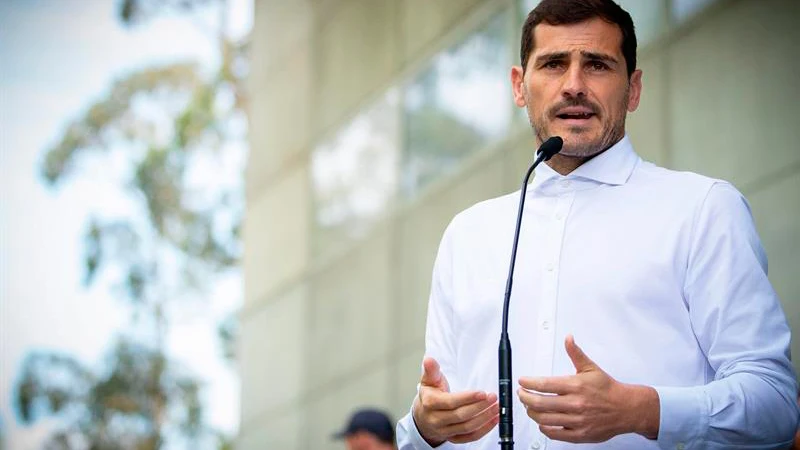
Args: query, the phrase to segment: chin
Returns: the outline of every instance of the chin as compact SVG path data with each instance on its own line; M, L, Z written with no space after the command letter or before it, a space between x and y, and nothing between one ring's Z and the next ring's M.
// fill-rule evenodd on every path
M551 136L561 136L565 142L565 146L572 143L580 144L595 141L599 138L599 131L589 126L575 126L571 127L567 126L561 126L559 127L553 127L548 131L552 131Z
M593 156L599 153L603 150L601 140L599 139L571 139L569 135L563 137L565 142L560 153L562 155L570 157L588 157Z
M568 158L590 158L602 152L598 149L592 149L586 150L582 149L573 152L567 151L565 152L562 148L562 151L558 155Z

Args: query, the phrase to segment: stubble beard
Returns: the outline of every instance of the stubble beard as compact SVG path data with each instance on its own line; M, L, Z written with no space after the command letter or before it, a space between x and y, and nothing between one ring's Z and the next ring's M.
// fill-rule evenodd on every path
M621 140L625 133L626 113L629 96L629 91L627 88L619 109L620 115L604 123L601 134L595 139L587 141L583 140L577 141L571 137L588 133L589 129L582 127L570 127L571 136L564 137L564 143L560 155L579 158L589 158L603 152ZM532 112L529 101L526 109L531 127L539 143L543 143L553 135L547 125L549 121L549 109L537 115Z

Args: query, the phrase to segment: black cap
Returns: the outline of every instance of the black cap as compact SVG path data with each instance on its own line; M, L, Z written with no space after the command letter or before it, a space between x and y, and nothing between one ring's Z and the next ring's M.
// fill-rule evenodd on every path
M394 426L388 415L381 411L374 409L360 409L352 415L345 429L342 430L334 435L334 439L340 439L362 431L372 434L382 441L388 443L394 443Z

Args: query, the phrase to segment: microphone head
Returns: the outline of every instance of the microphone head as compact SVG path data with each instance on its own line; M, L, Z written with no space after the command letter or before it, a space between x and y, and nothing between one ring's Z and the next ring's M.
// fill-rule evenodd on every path
M542 144L537 152L537 154L544 157L544 161L551 159L554 155L560 152L563 146L563 139L558 136L551 137Z

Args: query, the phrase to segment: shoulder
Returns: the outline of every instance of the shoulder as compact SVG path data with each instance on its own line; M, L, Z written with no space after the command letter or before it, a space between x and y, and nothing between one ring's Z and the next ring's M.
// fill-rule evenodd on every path
M639 187L656 191L664 195L656 198L665 198L669 197L685 203L686 206L695 209L712 207L719 209L740 209L744 206L748 210L747 204L742 193L727 181L710 177L693 172L667 169L646 161L642 161L630 180Z
M713 184L723 181L693 172L673 170L658 166L650 162L642 160L637 168L633 173L631 181L635 182L662 186L667 189L678 189L682 191L687 191L706 192Z
M454 216L448 228L458 233L490 229L508 221L509 214L515 214L518 206L520 191L508 194L479 202L460 212Z
M659 202L667 203L667 198L671 198L672 204L684 210L686 219L690 220L692 240L695 247L709 247L714 242L731 242L735 241L746 242L760 257L764 256L750 207L744 195L730 182L686 171L675 171L659 167L649 163L644 163L640 175L643 185L651 184L655 189L660 191Z
M488 238L499 233L513 232L514 219L518 207L519 197L519 191L479 202L461 211L455 215L445 229L441 242L441 248L450 248L454 245L463 248L476 244L479 240Z

